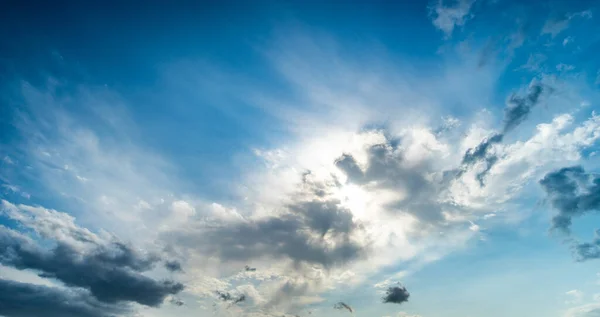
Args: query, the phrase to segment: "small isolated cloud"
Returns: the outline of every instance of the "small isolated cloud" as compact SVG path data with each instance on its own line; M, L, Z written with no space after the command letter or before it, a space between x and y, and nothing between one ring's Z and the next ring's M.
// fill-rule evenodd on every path
M557 65L556 68L558 71L565 72L570 71L575 69L575 66L567 64L561 63Z
M181 264L177 261L171 260L165 262L165 268L171 272L182 272L183 270Z
M382 299L383 303L391 303L400 304L404 302L407 302L410 296L410 294L405 287L401 286L395 286L387 288L385 296Z
M334 305L334 309L341 310L346 310L350 312L351 313L353 313L353 308L349 305L343 302L339 302Z
M543 179L539 182L545 192L551 204L559 213L552 220L552 228L560 230L569 234L573 218L581 216L586 213L592 211L597 211L600 207L600 178L596 175L588 173L580 166L572 166L563 168L546 174Z
M569 36L564 39L562 44L563 46L567 46L569 43L573 43L574 42L574 38L573 36Z
M434 6L430 7L430 15L432 18L433 25L445 33L446 38L450 38L455 28L455 27L464 25L473 16L470 12L472 6L475 0L459 0L453 1L453 3L449 5L444 5L444 0L439 0Z
M531 54L528 58L527 62L523 65L518 68L517 70L526 70L532 72L538 72L542 70L543 70L543 65L547 60L548 59L546 55L537 53L535 54Z
M565 16L557 18L552 18L546 21L546 22L542 28L541 35L549 34L553 38L568 28L572 19L577 18L589 19L592 18L592 14L591 10L586 10L579 12L565 15Z

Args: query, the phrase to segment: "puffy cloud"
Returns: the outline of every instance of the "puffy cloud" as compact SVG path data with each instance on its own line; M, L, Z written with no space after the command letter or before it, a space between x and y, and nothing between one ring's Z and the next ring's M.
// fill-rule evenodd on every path
M306 198L299 195L278 214L254 219L250 218L207 225L202 222L194 223L192 227L185 228L169 233L180 247L197 249L201 254L218 256L223 261L243 261L268 256L278 259L282 258L291 259L296 262L318 264L328 267L359 258L367 252L365 244L354 239L354 233L361 230L348 209L340 205L340 201L331 197L312 196L315 187L311 185Z
M0 279L0 315L8 317L24 317L37 316L60 317L111 317L117 315L129 315L130 310L127 306L108 304L101 302L87 292L80 289L66 289L18 282Z
M6 201L2 201L2 207L5 214L22 225L34 231L55 246L49 249L45 248L23 234L5 227L0 227L0 263L20 269L38 270L43 277L56 279L69 286L87 289L98 300L108 303L115 303L123 301L136 302L143 305L152 306L159 306L167 296L178 293L184 288L182 284L170 281L158 281L146 276L141 273L150 270L159 259L156 255L143 253L119 241L114 237L101 237L83 228L77 226L71 216L52 210L22 205L14 205Z
M382 299L383 303L391 303L400 304L404 302L407 302L410 296L410 294L405 287L401 286L392 286L387 289L385 295Z

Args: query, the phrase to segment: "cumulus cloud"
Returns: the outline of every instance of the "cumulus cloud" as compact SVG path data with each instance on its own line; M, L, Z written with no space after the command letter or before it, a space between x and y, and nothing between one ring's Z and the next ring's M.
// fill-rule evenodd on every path
M303 197L299 194L294 200L285 206L281 213L271 216L207 225L201 222L195 223L193 227L185 228L169 233L181 247L194 248L203 254L217 256L223 261L244 261L269 256L280 259L285 258L300 263L320 264L326 267L345 263L363 256L367 250L365 245L353 238L355 232L361 230L349 210L340 205L340 201L331 197L321 197L313 195L314 187L308 191L307 197ZM200 241L211 241L204 244Z
M382 299L383 303L391 303L400 304L404 302L407 302L410 296L410 294L405 287L401 286L392 286L387 289L385 295Z
M103 303L87 292L80 289L68 289L16 282L8 280L0 279L0 315L8 317L24 317L37 316L60 317L111 317L117 315L129 315L131 310L126 306Z
M475 0L452 0L450 5L445 5L443 0L439 0L434 6L430 7L430 15L432 18L432 24L439 29L444 32L447 38L451 37L455 27L463 26L472 16L470 13L471 8Z
M2 201L2 209L5 215L37 233L55 246L48 249L21 233L5 227L0 227L0 263L22 270L26 269L38 271L42 277L57 279L69 286L87 289L97 299L105 303L134 302L149 306L159 306L168 295L179 293L183 288L182 284L170 281L158 281L146 276L141 273L150 270L159 259L157 256L139 251L113 237L102 237L76 225L72 216L52 210L24 205L14 205L6 201Z

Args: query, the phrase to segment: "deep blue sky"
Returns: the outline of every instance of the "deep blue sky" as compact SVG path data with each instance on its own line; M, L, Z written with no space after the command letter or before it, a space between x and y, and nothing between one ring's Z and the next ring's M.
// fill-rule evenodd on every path
M0 4L0 186L0 289L18 297L0 297L0 317L32 316L40 312L22 307L42 307L59 315L96 316L120 315L177 316L324 316L350 314L331 307L340 300L353 307L355 316L439 317L502 316L595 317L600 311L597 262L600 244L593 234L598 227L598 164L600 59L599 4L595 1L439 0L435 1L5 1ZM40 263L68 248L74 258L60 262L73 273L93 267L95 272L124 270L138 278L179 280L186 289L160 295L156 307L126 296L108 303L87 280L56 271L56 266L18 265L17 235L46 252ZM403 284L410 293L409 300L383 304L386 288ZM129 252L119 242L132 247L129 259L143 262L145 251L156 255L147 268L129 266L114 255ZM180 262L184 270L171 273L160 264L167 260ZM557 172L554 187L541 186L540 179ZM103 284L108 289L121 290L126 277ZM556 215L571 217L572 225L556 226ZM581 175L557 171L568 166L582 166ZM90 306L75 308L59 304L74 300ZM47 301L33 304L27 291ZM231 299L243 295L247 300L234 304ZM24 305L11 310L4 302ZM152 296L148 286L138 294ZM503 141L489 141L500 132ZM257 269L244 271L245 264Z

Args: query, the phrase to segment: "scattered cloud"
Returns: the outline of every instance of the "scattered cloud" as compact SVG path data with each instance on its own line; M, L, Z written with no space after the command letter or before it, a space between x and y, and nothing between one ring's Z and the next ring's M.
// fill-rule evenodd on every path
M573 218L581 216L586 213L600 208L600 177L586 172L581 166L572 166L563 168L546 174L543 179L539 182L546 193L551 204L559 213L552 220L552 228L560 230L569 234Z
M554 18L547 20L542 28L541 35L549 34L553 38L567 29L572 19L577 18L590 19L592 18L592 14L591 10L585 10L580 12L569 14L559 18Z
M430 7L430 15L432 19L432 24L445 33L446 38L450 38L453 32L456 27L462 27L473 15L470 11L475 0L452 0L450 5L444 5L444 0L439 0L436 4Z

